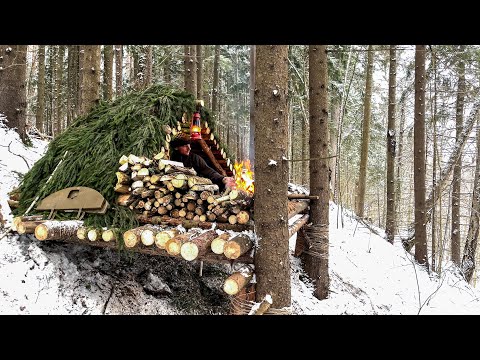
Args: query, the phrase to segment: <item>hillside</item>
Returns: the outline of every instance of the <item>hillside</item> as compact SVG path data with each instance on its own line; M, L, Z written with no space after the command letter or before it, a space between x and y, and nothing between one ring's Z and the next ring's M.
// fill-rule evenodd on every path
M171 258L135 254L128 258L111 251L61 243L41 243L32 236L6 235L4 227L0 232L0 314L224 314L228 313L229 299L220 288L229 268L217 265L204 265L203 276L199 277L199 265ZM349 211L343 211L344 226L337 227L338 210L336 204L330 204L330 263L331 293L329 299L320 301L312 297L311 284L301 269L299 258L291 256L292 298L292 314L480 314L480 293L464 281L456 269L450 264L445 265L442 274L429 273L414 263L411 257L398 242L393 246L352 218ZM27 149L21 144L17 134L0 124L0 201L2 214L8 227L12 217L6 210L6 193L19 183L19 174L25 173L43 154L47 144L33 138L33 146ZM293 252L295 237L291 237L290 246Z

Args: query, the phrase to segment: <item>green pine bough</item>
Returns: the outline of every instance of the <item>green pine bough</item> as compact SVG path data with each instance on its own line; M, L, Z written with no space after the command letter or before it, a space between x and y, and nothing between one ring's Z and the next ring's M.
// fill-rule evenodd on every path
M51 142L45 154L24 177L19 188L21 195L18 208L14 212L14 216L23 215L38 195L40 200L55 192L68 187L81 186L93 188L103 195L112 207L104 215L88 214L84 217L85 226L118 228L123 231L139 226L132 211L115 203L117 195L114 190L117 179L115 174L118 170L120 156L132 154L152 158L165 144L164 124L174 128L185 112L190 116L195 110L195 98L189 93L163 85L155 85L141 92L132 92L109 102L102 101L87 114L77 118L73 124ZM60 219L74 218L76 213L59 213L55 218ZM67 150L68 154L50 180L47 181ZM210 122L209 112L203 107L202 119Z

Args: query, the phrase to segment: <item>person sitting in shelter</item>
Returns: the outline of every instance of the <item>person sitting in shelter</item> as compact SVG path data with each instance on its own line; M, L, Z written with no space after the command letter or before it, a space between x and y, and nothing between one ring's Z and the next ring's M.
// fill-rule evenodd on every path
M235 182L234 178L224 176L209 166L203 158L195 153L191 152L191 140L185 136L176 136L171 142L170 146L173 151L171 156L171 160L181 162L187 167L191 167L194 168L198 175L210 179L213 183L218 185L221 193L226 187L235 188Z

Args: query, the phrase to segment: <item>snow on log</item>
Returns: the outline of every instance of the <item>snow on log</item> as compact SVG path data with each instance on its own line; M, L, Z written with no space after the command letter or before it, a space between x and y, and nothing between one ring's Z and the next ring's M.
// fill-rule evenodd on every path
M35 236L37 239L42 241L47 240L59 240L71 238L76 238L78 228L83 225L83 221L74 220L64 221L50 220L38 225L35 229Z
M231 275L226 279L224 283L223 290L229 295L236 295L249 283L253 276L253 270L249 265L245 265L236 272Z
M253 230L253 225L243 224L235 224L207 222L189 220L172 218L167 216L156 216L150 217L143 215L138 215L137 220L141 223L159 224L175 226L180 225L187 229L195 227L205 229L211 229L213 226L221 230L232 230L237 232L241 232L247 230Z

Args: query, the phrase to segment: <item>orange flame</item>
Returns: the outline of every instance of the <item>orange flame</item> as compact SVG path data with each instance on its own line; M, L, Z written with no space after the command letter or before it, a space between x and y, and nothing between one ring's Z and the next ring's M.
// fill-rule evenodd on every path
M254 174L251 169L251 165L249 160L246 160L239 163L235 162L234 166L235 172L235 180L237 189L241 189L251 194L255 193L254 192Z

